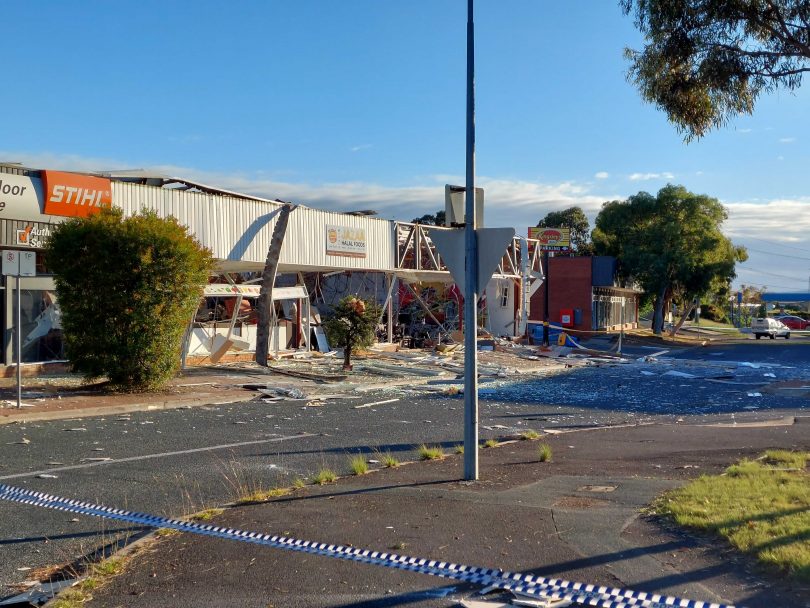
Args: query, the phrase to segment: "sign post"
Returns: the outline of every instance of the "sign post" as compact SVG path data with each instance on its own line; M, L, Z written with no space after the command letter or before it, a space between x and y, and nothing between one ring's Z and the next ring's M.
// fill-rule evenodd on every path
M36 252L30 252L11 250L3 250L2 273L7 276L14 276L16 280L16 287L15 336L15 352L17 384L17 409L21 408L22 379L21 368L22 361L21 350L22 339L21 334L22 330L21 323L21 288L20 281L22 276L36 276Z

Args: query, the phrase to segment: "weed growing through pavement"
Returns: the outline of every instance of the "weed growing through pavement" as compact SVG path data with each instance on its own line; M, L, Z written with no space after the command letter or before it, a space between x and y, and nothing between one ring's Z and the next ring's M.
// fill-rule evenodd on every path
M306 481L301 478L297 478L293 481L293 485L292 483L294 489L303 489L306 485Z
M445 455L441 447L437 446L428 446L425 444L421 444L417 449L420 460L438 460L444 458Z
M349 458L349 462L350 468L353 474L358 476L368 473L369 467L365 457L361 454L357 454Z
M495 439L490 439L486 441L485 441L482 447L487 448L493 448L498 446L499 442Z
M323 468L315 474L312 478L313 483L319 485L324 485L328 483L331 483L336 481L338 477L336 473L330 469L326 468Z
M545 443L541 443L538 447L538 457L541 462L546 462L551 460L552 456L552 450L551 446Z
M209 508L194 514L189 517L189 520L194 521L209 521L220 514L224 513L224 509L220 508Z
M384 467L389 468L394 468L399 466L400 464L399 460L390 453L392 452L384 452L379 455L379 458Z
M540 438L541 434L536 431L531 429L525 431L520 434L520 440L536 440Z
M244 496L235 502L238 505L265 502L269 499L286 496L292 493L292 489L285 487L278 487L265 490L257 490L250 494Z
M464 448L463 444L457 444L454 448L454 453L459 455L464 454Z

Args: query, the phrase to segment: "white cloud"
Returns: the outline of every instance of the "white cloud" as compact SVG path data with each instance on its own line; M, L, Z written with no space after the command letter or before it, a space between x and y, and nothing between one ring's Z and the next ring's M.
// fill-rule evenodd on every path
M354 146L353 145L350 149L351 152L356 152L372 148L373 146L372 144L366 143L367 144L362 144Z
M609 178L609 173L605 171L601 171L597 173L593 176L597 179L605 179Z
M663 172L659 173L634 173L629 176L629 181L638 181L661 180L671 180L675 177L673 173L669 172Z
M731 238L744 238L749 236L774 242L795 243L801 242L808 243L808 234L810 234L810 196L796 199L780 199L763 202L723 202L724 206L729 210L729 216L724 225L724 232Z
M788 144L793 143L797 141L797 137L785 137L778 139L779 143L784 144Z

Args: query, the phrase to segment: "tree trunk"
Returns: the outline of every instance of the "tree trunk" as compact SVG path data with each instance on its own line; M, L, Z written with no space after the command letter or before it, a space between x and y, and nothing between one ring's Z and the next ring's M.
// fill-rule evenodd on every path
M665 287L656 295L652 328L654 335L661 335L663 328L663 317L664 297L666 293L666 287Z
M344 348L344 360L343 369L346 371L351 371L352 367L351 362L351 341L347 341L347 343Z
M670 332L670 337L674 337L681 328L688 317L692 312L696 306L693 299L691 304L689 306L684 312L678 323L674 326Z

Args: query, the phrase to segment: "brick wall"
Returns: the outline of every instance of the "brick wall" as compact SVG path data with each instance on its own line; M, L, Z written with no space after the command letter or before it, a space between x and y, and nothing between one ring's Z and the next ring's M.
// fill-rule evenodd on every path
M554 257L549 259L548 277L551 286L549 306L549 321L556 324L560 322L560 310L567 308L581 310L581 321L572 328L581 331L590 331L592 327L592 316L591 312L592 300L592 273L590 257ZM529 317L531 321L541 321L545 318L543 309L546 285L545 284L532 296Z

